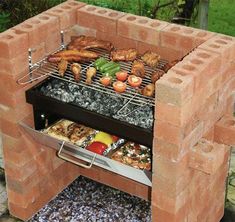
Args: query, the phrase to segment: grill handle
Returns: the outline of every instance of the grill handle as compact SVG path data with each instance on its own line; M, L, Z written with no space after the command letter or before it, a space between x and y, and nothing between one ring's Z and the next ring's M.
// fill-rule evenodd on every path
M90 163L89 164L89 165L84 164L80 163L68 158L69 157L67 157L63 155L62 156L62 152L65 142L66 141L63 141L59 150L57 154L59 158L63 159L64 160L72 163L79 166L84 168L89 169L91 168L95 160L97 154L94 154L94 155Z

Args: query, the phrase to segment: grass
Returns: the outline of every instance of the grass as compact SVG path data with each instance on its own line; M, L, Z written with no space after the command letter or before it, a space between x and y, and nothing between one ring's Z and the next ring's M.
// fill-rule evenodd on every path
M235 0L210 0L209 15L208 30L233 36L235 36ZM101 6L117 10L150 17L152 16L152 11L154 4L158 1L150 0L144 0L146 1L138 0L134 0L130 1L124 0L79 0L87 3ZM168 21L172 17L174 13L172 13L172 8L168 7L160 10L159 11L156 18L162 20ZM171 0L161 0L161 3L168 2ZM193 23L192 26L196 27L198 26L197 21L194 25Z
M224 1L218 0L211 0L210 3L209 14L209 18L208 29L211 31L222 33L233 36L235 36L235 0L222 0Z

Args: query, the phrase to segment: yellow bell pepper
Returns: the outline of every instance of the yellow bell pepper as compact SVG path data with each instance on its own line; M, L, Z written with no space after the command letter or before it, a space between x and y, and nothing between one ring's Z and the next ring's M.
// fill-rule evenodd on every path
M110 134L103 132L98 132L95 136L93 140L94 142L96 141L101 142L107 145L108 146L110 146L113 142L112 136Z

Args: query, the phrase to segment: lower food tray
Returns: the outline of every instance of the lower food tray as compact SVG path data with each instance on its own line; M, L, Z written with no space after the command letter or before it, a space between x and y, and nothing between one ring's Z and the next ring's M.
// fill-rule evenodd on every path
M151 183L152 175L151 171L145 170L140 170L109 158L108 156L104 156L96 154L88 150L84 149L84 147L76 145L66 141L59 139L53 137L40 131L34 129L34 127L26 119L20 123L20 124L26 132L30 135L39 143L52 148L58 150L59 157L63 159L85 168L89 168L87 170L93 166L91 165L95 165L105 169L116 173L139 182L148 186L152 186L152 181Z

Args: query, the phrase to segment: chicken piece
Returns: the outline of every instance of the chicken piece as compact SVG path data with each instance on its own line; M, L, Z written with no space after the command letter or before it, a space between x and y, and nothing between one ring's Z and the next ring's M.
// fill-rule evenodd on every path
M134 61L137 57L137 50L135 49L116 49L118 50L113 50L111 53L110 58L111 56L111 60L116 61Z
M107 41L99 40L94 37L81 35L81 36L73 38L71 42L68 46L68 49L78 49L76 50L84 49L99 48L104 49L110 51L114 48L113 47L112 43Z
M158 64L160 59L160 55L159 55L156 53L155 52L147 51L141 58L147 65L153 68L155 68Z
M154 85L155 83L159 78L160 80L160 76L161 77L166 73L162 70L156 70L151 76L151 80Z
M152 97L154 94L155 89L155 85L151 83L147 85L142 89L142 94L145 96Z
M86 50L64 50L59 52L58 52L49 56L48 59L49 62L55 62L53 63L59 62L63 59L69 62L89 61L93 59L99 58L97 53Z
M65 72L67 69L68 65L68 61L67 61L63 59L58 63L58 72L61 77L64 77Z
M166 73L168 70L179 62L179 60L173 60L173 61L166 63L163 68L163 69Z
M80 76L81 68L82 68L80 64L76 63L73 63L70 68L73 74L75 81L78 82L80 81L80 77L82 76Z
M145 69L144 64L143 62L139 60L135 60L132 65L131 74L132 74L139 77L143 78L145 75Z
M94 67L90 67L87 69L86 76L86 82L87 84L91 84L92 80L92 79L96 74L96 69Z

